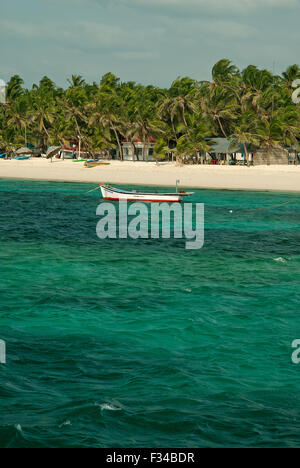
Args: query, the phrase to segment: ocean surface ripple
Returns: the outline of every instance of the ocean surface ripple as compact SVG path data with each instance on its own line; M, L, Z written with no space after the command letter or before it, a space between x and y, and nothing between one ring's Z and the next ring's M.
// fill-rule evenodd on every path
M7 344L7 365L0 365L0 447L298 447L300 443L300 367L292 363L292 342L300 336L300 197L295 194L196 190L191 202L205 202L205 244L202 250L187 251L182 240L99 240L96 235L98 192L76 198L68 197L94 188L88 184L35 182L0 179L0 338ZM283 203L298 197L295 203L265 211L247 211Z

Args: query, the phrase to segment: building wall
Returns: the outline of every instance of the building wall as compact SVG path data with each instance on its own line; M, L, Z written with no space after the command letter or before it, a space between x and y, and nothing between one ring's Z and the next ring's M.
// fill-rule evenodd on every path
M270 154L269 160L269 164L274 165L284 165L289 163L288 152L288 151L282 148L273 148ZM254 160L254 164L257 165L267 165L268 163L268 154L266 150L261 148L255 153Z
M132 161L133 159L133 147L131 143L122 143L124 160ZM145 156L144 160L147 161L155 161L155 159L153 156L153 152L154 144L150 143L150 144L146 145L145 152ZM135 160L138 161L143 161L143 147L144 147L143 143L137 142L139 143L135 143L136 152L135 155Z

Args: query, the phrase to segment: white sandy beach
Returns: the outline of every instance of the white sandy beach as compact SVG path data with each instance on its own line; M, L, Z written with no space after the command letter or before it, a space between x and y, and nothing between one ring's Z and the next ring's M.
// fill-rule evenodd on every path
M252 167L195 165L191 166L180 166L173 163L164 163L128 162L112 161L110 165L91 168L86 168L82 162L64 161L56 160L52 163L48 160L35 158L26 161L10 160L0 160L0 178L14 178L38 180L78 182L89 182L93 183L104 182L112 184L146 185L159 186L175 186L176 180L180 179L180 186L188 188L202 188L242 190L251 190L284 191L300 192L300 166L260 166Z

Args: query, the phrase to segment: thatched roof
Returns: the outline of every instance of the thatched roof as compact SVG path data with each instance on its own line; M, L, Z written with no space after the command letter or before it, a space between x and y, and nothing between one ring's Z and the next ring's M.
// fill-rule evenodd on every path
M53 157L58 154L61 149L61 147L59 146L53 146L49 147L46 154L46 158L48 159Z
M31 154L32 151L26 147L23 147L19 148L16 152L17 155L27 154Z

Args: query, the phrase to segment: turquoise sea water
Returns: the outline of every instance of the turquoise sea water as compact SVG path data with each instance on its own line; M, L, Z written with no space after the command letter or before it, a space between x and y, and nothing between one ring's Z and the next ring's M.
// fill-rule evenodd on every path
M99 192L73 199L66 197L91 189L94 185L0 180L0 338L7 342L7 365L0 365L0 447L300 447L300 367L291 362L292 341L300 338L300 196L291 194L197 190L191 201L205 203L206 216L205 245L200 251L186 251L182 240L100 240L95 236ZM294 199L295 203L267 211L250 212L246 209L280 204Z

